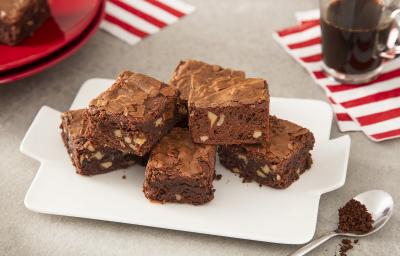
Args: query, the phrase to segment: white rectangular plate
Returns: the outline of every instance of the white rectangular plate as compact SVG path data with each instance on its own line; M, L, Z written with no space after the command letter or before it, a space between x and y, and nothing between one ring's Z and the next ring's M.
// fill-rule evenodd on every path
M271 98L271 113L309 128L314 134L316 138L315 148L312 152L314 163L311 169L301 176L300 180L285 190L277 190L266 187L260 187L255 183L242 183L240 179L217 163L216 171L224 177L214 183L216 190L214 200L202 206L197 206L174 204L158 204L149 202L142 193L142 185L144 177L144 167L134 166L128 169L91 177L84 177L76 174L60 136L60 112L45 106L41 108L21 144L20 150L25 154L40 161L41 165L25 197L25 206L35 212L104 220L216 235L269 242L292 244L305 243L311 239L315 231L320 195L341 187L345 182L350 146L350 138L345 136L329 141L332 113L328 104L320 101L296 99ZM113 80L101 79L91 79L83 85L71 107L73 109L85 107L90 100L112 84ZM124 174L128 177L122 180Z

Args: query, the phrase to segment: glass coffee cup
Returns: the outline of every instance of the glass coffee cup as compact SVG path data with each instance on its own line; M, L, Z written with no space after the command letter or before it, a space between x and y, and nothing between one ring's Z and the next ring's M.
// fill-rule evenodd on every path
M333 78L342 82L356 84L370 81L379 75L382 70L382 60L394 58L400 51L400 47L396 45L399 33L396 25L395 18L400 12L398 8L400 5L398 0L391 1L377 0L320 0L320 20L322 40L322 54L323 58L322 65L325 72Z

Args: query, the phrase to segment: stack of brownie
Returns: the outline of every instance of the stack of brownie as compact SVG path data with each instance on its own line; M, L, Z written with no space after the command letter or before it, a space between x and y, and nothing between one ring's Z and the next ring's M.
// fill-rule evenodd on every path
M251 78L246 78L245 73L241 71L226 69L216 65L210 65L200 61L190 60L181 62L175 70L170 83L180 91L179 104L184 106L180 112L181 116L187 115L189 120L186 124L190 130L193 142L201 144L218 145L218 153L221 164L247 181L256 181L261 185L265 185L275 188L285 188L292 184L305 170L310 168L312 161L310 152L314 144L313 134L307 129L285 120L269 115L269 95L267 82L263 79Z
M107 90L91 101L87 109L69 111L62 114L62 137L78 173L84 175L93 175L127 167L135 163L146 165L143 189L145 196L152 201L187 203L197 205L208 202L214 198L213 182L215 175L215 160L218 153L221 164L247 181L253 181L275 188L286 188L296 180L312 163L310 152L314 144L314 137L310 131L295 124L269 115L269 97L268 86L265 80L256 78L246 78L245 72L228 69L194 60L179 62L168 85L146 75L126 71L120 74L115 83Z
M145 164L150 150L164 135L168 133L177 122L176 107L178 92L175 88L142 74L125 71L120 74L116 81L111 87L91 101L87 109L74 110L63 113L61 126L63 139L77 172L83 175L91 175L103 173L122 168L138 163Z

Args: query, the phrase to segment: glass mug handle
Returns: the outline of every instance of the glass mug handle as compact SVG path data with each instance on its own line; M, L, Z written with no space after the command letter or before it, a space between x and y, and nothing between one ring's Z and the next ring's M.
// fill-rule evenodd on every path
M390 32L388 37L387 46L388 50L380 53L380 57L386 59L393 59L400 55L400 45L397 44L397 42L400 37L400 30L399 32L400 26L400 22L396 20L396 16L400 15L400 9L397 9L392 12L390 17L394 20L397 24L396 28L392 28Z

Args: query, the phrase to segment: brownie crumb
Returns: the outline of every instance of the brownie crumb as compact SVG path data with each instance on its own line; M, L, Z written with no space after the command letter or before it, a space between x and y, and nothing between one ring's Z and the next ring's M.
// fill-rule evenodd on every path
M347 252L351 249L353 248L352 241L348 239L343 239L341 242L339 250L340 256L347 256Z
M350 239L342 239L342 244L349 245L352 243Z
M343 207L338 210L339 218L338 231L345 232L366 233L373 229L372 228L373 220L371 214L368 212L366 207L357 200L352 199L346 203L344 207Z
M124 175L123 174L122 179L126 179L126 175Z
M373 221L372 216L368 211L365 205L354 199L349 200L343 207L338 210L339 218L339 222L338 226L337 231L342 232L351 232L363 234L369 232L372 228ZM339 245L339 256L347 256L347 252L353 248L353 243L356 244L360 241L357 239L352 242L350 239L343 239Z
M221 181L222 175L221 174L217 174L215 177L215 180L219 181L220 179Z

